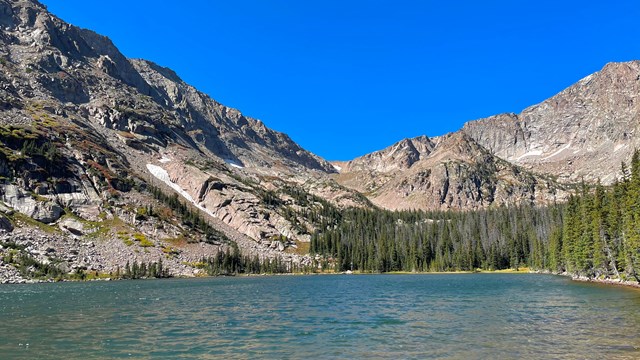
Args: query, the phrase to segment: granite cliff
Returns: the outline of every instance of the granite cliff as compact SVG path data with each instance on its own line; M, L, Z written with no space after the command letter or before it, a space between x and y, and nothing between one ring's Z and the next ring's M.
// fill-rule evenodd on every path
M369 205L362 196L337 184L324 176L335 171L331 164L300 147L285 134L271 130L260 121L219 103L185 83L173 71L145 60L127 59L107 37L66 23L49 12L36 0L0 0L0 195L2 200L0 226L4 230L2 258L10 260L21 254L31 257L40 265L54 263L65 271L87 271L110 274L134 261L145 263L164 259L166 268L174 275L191 275L201 272L196 265L200 260L237 247L243 254L264 259L278 259L289 264L308 265L310 260L301 249L316 225L304 216L307 210L321 211L330 206ZM182 208L169 198L178 193Z
M629 162L632 153L640 144L637 133L640 122L640 61L609 63L601 70L584 78L558 94L517 114L504 114L465 123L462 131L499 157L536 172L556 175L561 182L595 181L599 179L605 184L611 184L620 174L621 161Z
M365 193L376 205L392 209L471 209L519 203L545 204L566 199L575 185L581 182L611 184L621 176L621 162L628 163L634 150L640 146L640 140L635 135L640 124L640 61L609 63L600 71L588 76L556 95L517 114L508 113L468 122L458 132L429 139L425 136L403 140L387 148L347 162L334 162L341 171L336 177L339 183Z

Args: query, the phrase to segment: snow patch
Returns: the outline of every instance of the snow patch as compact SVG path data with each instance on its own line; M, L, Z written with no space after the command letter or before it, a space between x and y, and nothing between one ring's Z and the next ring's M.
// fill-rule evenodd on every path
M159 162L162 163L167 163L171 161L171 159L165 156L163 156L160 160L159 158Z
M526 153L521 155L514 160L519 160L525 157L534 156L538 156L542 155L542 151L540 150L532 150Z
M571 143L567 143L559 149L553 153L541 159L542 160L546 160L559 154L570 147L571 145Z
M152 175L163 182L169 186L177 192L188 201L190 202L199 209L203 211L209 215L215 217L211 211L202 206L193 199L190 194L183 189L177 184L171 181L170 177L167 171L161 167L156 165L150 164L145 165Z
M245 167L238 164L238 163L233 160L229 159L224 159L225 163L230 164L228 165L241 169Z
M146 166L149 171L157 178L175 190L181 195L189 201L195 204L193 198L183 189L178 185L172 182L168 173L166 170L159 166L151 164L147 164Z
M332 164L333 167L339 172L341 172L342 171L342 167L338 166L339 165L334 165Z

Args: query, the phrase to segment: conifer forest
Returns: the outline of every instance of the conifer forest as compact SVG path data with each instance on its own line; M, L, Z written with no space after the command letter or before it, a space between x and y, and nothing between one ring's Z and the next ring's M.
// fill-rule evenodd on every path
M636 151L629 165L622 163L620 179L610 187L599 185L590 187L584 184L576 188L576 193L567 203L538 207L524 205L465 212L390 211L361 209L347 209L334 219L336 224L312 235L310 252L326 257L337 271L387 272L402 271L416 272L494 270L524 267L555 272L566 272L591 277L617 277L637 281L640 268L640 154Z

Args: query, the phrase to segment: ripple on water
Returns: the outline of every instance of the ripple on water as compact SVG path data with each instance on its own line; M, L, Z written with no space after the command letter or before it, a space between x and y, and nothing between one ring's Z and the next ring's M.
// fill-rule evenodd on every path
M604 358L611 359L640 358L638 334L640 329L640 292L616 287L603 287L572 283L563 278L541 275L467 274L463 275L347 276L226 278L125 282L41 284L0 287L0 353L5 357L54 358L84 357L105 358L133 357L258 358L495 358Z

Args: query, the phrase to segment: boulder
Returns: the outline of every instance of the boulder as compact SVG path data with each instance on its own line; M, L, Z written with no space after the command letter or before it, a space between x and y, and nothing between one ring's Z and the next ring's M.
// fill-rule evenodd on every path
M69 218L62 220L58 225L61 230L66 231L74 235L81 236L85 233L85 231L84 224L78 220L73 218Z
M0 215L0 231L4 231L9 232L13 231L13 225L9 219L3 215Z
M47 224L55 222L61 217L64 212L60 206L51 201L43 201L37 200L22 191L18 186L12 185L6 185L4 188L4 194L3 199L6 205L10 206L15 210L36 220Z
M60 206L52 202L37 202L33 212L31 214L27 214L32 218L43 223L49 224L56 221L63 215L64 211Z

